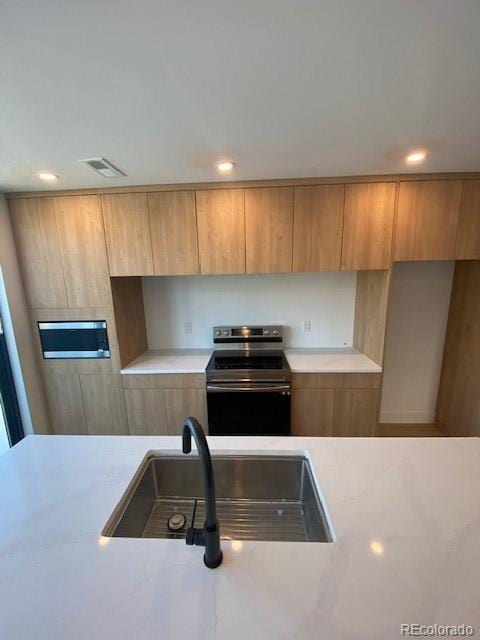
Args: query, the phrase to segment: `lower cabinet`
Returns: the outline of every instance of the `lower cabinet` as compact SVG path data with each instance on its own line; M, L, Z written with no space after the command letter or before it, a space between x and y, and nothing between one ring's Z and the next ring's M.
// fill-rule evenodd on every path
M371 374L294 374L292 384L292 436L376 436L379 413L381 374L373 373Z
M57 434L80 435L88 433L80 381L80 375L72 373L62 373L56 372L49 372L44 375L45 391L50 421L50 427L53 434Z
M184 418L192 415L198 419L206 431L208 430L205 383L204 374L152 374L150 375L124 375L124 381L129 433L133 435L180 435Z
M45 375L45 388L50 418L51 429L54 434L126 435L128 430L124 394L122 381L120 374L82 374L54 371L47 371Z

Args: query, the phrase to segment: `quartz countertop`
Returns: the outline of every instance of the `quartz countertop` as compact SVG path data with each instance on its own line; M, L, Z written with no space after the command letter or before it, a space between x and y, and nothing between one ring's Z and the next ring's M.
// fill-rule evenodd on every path
M212 353L212 349L177 349L175 350L150 350L146 351L121 370L121 374L155 374L168 373L172 374L193 373L204 373L207 365Z
M285 349L285 354L293 372L354 373L378 373L382 371L381 367L363 354L352 348L307 348L303 349ZM178 349L176 350L150 350L146 351L121 370L121 374L200 373L204 372L212 353L212 349Z
M480 441L476 438L355 438L208 438L212 452L307 452L335 532L334 543L298 543L221 541L225 560L217 570L207 570L202 561L203 550L176 540L102 538L101 531L148 450L180 450L180 437L86 436L30 436L0 457L0 603L2 640L108 640L201 638L238 640L248 638L277 639L387 640L401 637L400 624L468 624L480 631L480 507L476 489L480 484Z
M352 348L326 348L310 349L307 348L303 349L285 349L285 354L292 371L298 373L382 373L382 367L375 363L365 355Z

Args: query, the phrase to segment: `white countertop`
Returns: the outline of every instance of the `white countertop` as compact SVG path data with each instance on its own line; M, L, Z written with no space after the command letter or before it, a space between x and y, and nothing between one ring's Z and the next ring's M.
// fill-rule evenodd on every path
M191 373L204 373L213 350L205 349L179 349L177 350L150 350L146 351L121 370L121 374L155 374L168 373L172 374Z
M317 349L285 349L285 354L292 371L299 373L382 373L382 368L365 355L352 348L319 348Z
M352 348L319 348L315 349L285 349L285 354L293 372L356 373L376 373L381 372L382 368L363 354ZM182 349L178 350L147 350L128 365L121 370L121 374L204 373L213 350L205 349Z
M480 633L480 505L477 494L480 483L480 441L476 438L371 439L297 438L208 438L213 451L307 451L337 535L334 543L222 542L224 562L216 571L204 568L201 549L173 540L101 538L102 529L148 449L180 450L180 437L30 436L0 458L0 613L2 640L150 640L207 639L388 640L401 637L400 624L470 624Z

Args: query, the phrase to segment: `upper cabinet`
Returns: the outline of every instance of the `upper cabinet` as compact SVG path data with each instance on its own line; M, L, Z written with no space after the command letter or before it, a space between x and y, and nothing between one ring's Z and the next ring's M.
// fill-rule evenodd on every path
M462 187L462 181L444 181L400 182L397 212L394 252L394 260L455 260L455 251Z
M202 274L234 274L245 273L245 224L244 189L220 189L218 190L202 190L196 192L196 200L198 235L198 242L200 258L200 270Z
M146 193L127 193L125 194L108 194L101 197L110 272L110 276L154 275L153 261L147 198Z
M294 223L293 246L293 271L325 271L338 270L340 266L343 223L344 195L344 185L325 185L323 186L303 186L294 188Z
M395 203L396 182L384 182L382 183L362 183L346 185L344 216L344 224L341 266L342 270L379 270L388 269L390 265Z
M34 308L58 308L67 307L67 294L63 275L58 236L52 198L24 198L10 201L9 206L12 216L12 223L29 305Z
M171 192L160 192L148 194L148 208L149 212L154 270L154 275L190 275L199 273L199 268L195 203L195 193L191 191L173 191Z
M273 188L254 188L245 190L246 246L246 273L292 272L293 222L293 187L275 187Z
M480 180L469 180L463 182L463 189L456 245L456 259L463 259L480 260Z
M68 307L103 307L110 303L109 277L102 217L98 196L90 195L83 196L53 197L53 202L60 246L60 251L68 303Z

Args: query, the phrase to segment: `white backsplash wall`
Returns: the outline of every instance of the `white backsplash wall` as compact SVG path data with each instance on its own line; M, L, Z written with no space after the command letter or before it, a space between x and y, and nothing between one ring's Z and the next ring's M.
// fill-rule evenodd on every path
M285 326L284 342L287 347L340 347L352 345L356 283L356 272L333 272L329 273L312 273L224 276L142 277L148 342L149 349L194 348L208 348L212 346L212 329L213 325L276 324ZM304 332L303 321L310 321L310 331Z
M380 422L389 423L434 423L436 404L454 269L454 262L430 262L394 263L390 294L389 317L386 336L383 387Z

